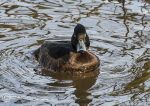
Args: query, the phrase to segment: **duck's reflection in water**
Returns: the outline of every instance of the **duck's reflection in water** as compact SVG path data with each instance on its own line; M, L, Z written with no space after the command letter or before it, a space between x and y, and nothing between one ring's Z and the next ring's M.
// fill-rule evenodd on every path
M85 106L89 104L92 100L91 92L90 94L88 91L88 89L92 87L95 83L99 74L99 69L96 70L92 72L77 74L73 75L73 74L64 73L60 73L56 72L58 73L51 72L47 70L42 70L42 73L41 74L45 76L49 76L53 78L58 80L59 82L50 83L47 85L61 87L73 86L75 89L75 90L73 94L76 96L77 100L76 98L76 103L80 105L81 106ZM62 81L66 81L68 80L72 82L68 84L65 83L62 83Z

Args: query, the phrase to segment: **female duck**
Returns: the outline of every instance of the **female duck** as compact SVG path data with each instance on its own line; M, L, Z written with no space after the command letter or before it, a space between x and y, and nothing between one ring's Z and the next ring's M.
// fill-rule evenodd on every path
M43 44L42 44L40 48L37 49L34 53L34 55L39 62L43 69L55 71L74 73L84 73L98 69L100 62L97 56L90 52L88 49L90 45L90 43L89 38L87 34L84 26L78 23L74 29L74 32L71 39L71 43L70 41L57 41L53 42L51 41L47 41Z

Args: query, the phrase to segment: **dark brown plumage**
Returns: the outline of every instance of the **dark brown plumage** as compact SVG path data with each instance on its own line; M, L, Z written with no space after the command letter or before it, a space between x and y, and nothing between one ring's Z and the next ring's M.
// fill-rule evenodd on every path
M43 69L48 70L61 72L76 73L85 73L87 72L97 70L95 69L99 68L100 62L99 58L95 55L86 49L88 49L90 45L90 43L89 38L87 34L84 26L80 24L78 24L75 28L71 39L71 43L70 41L57 41L55 42L47 41L43 44L42 44L40 48L37 49L34 53L35 58L38 60Z

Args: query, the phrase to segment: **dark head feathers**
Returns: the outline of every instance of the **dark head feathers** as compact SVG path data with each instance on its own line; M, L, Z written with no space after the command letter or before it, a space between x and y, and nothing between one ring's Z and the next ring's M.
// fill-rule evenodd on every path
M71 39L72 48L76 51L77 50L78 36L80 34L85 34L86 35L85 38L85 44L87 49L88 49L90 45L89 36L87 35L85 27L81 24L77 24L74 29L74 32Z

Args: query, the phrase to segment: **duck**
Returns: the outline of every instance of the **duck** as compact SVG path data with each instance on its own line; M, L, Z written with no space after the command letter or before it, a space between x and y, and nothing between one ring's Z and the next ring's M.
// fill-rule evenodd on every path
M90 40L85 28L84 25L80 24L77 24L74 29L74 31L70 41L45 41L39 48L34 51L34 56L39 63L42 69L47 70L49 70L54 72L58 72L75 73L85 73L92 72L95 70L99 69L100 64L100 60L99 59L94 53L89 50L90 44Z

